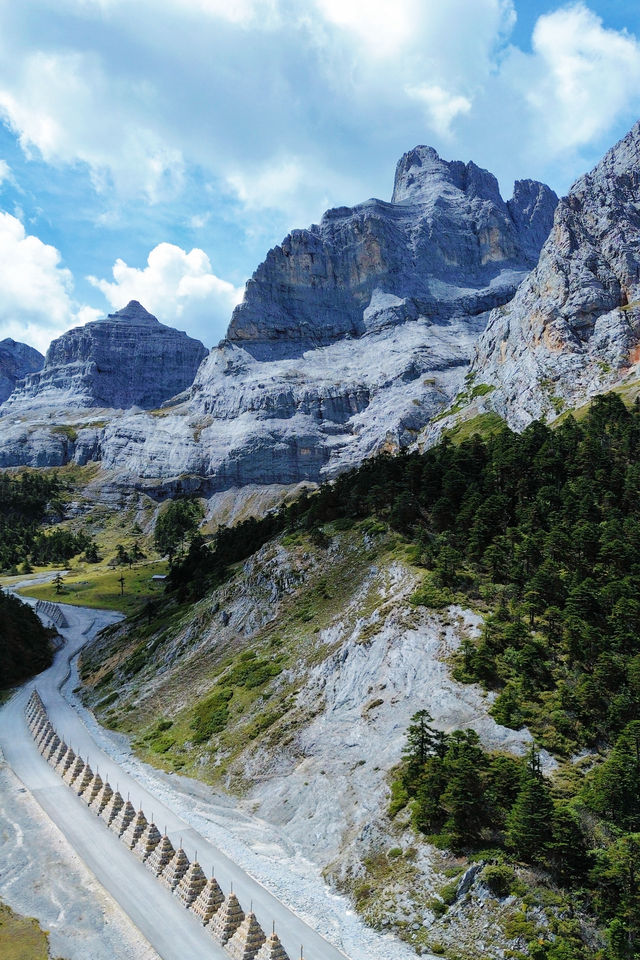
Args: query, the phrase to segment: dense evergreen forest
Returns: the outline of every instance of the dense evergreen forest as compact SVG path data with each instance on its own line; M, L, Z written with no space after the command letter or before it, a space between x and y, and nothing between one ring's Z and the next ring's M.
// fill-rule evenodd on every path
M506 428L487 440L476 437L458 446L446 440L424 454L377 457L274 515L219 530L211 547L196 535L186 556L173 566L169 585L185 596L200 594L227 575L228 566L248 556L283 529L305 528L322 539L321 525L332 520L353 521L373 516L385 521L412 544L414 560L425 568L424 582L413 601L440 608L456 600L479 606L488 615L479 641L467 640L455 670L459 680L478 681L499 692L493 714L503 724L517 728L527 724L541 744L563 756L581 747L609 743L631 720L640 719L640 441L640 405L628 410L616 394L597 397L582 424L570 417L554 430L537 421L519 435Z
M92 540L83 533L74 534L69 531L60 529L44 532L42 525L47 517L57 521L62 518L63 510L60 498L64 488L56 474L30 472L14 476L0 474L0 571L16 573L20 564L28 570L31 564L65 563L72 557L92 546Z
M0 642L1 646L0 667L0 690L20 683L49 666L52 660L52 650L49 633L44 627L32 608L0 590Z
M491 712L500 723L517 729L527 725L537 742L562 759L590 749L595 759L554 788L543 775L536 748L525 762L485 753L472 731L458 731L446 737L429 728L428 714L418 713L410 729L404 764L394 785L392 814L409 804L415 828L460 851L491 845L497 856L495 884L508 887L509 863L524 862L548 874L608 928L607 958L640 957L640 479L640 404L628 409L616 394L596 398L580 424L571 415L553 429L538 421L517 435L506 427L487 440L477 436L457 446L446 439L427 453L377 457L271 517L220 530L210 547L196 534L187 555L173 566L169 585L182 598L197 596L229 574L229 565L242 560L283 529L305 528L322 544L324 523L338 521L343 525L374 516L395 530L409 543L412 560L424 568L423 582L412 601L438 609L456 601L479 608L486 618L479 638L466 638L453 669L459 681L480 683L498 693ZM540 946L536 956L556 960L592 956L569 923L555 939Z

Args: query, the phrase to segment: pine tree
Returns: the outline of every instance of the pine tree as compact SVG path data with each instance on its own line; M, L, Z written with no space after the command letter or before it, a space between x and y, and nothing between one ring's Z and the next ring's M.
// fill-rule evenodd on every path
M612 822L618 827L633 831L640 830L640 721L633 721L622 731L606 761L593 772L590 782L583 793L590 808Z
M527 758L527 764L519 793L507 818L506 845L523 861L533 863L545 862L550 839L550 834L553 811L553 803L541 769L539 754L533 746Z
M479 745L479 738L473 730L455 731L449 738L449 745L443 763L447 785L440 798L440 804L447 815L444 825L448 843L455 849L475 844L480 837L480 833L485 821L486 806L484 800L484 789L481 777L484 765L484 754Z
M549 856L553 865L555 874L562 883L569 884L585 874L587 862L587 855L584 838L577 819L568 806L559 804L554 808L552 823L552 836L549 852Z
M442 732L435 729L429 725L433 719L427 710L423 709L414 714L407 730L407 741L402 755L406 765L404 780L406 785L417 784L427 760L434 755L443 757L446 749L446 737Z

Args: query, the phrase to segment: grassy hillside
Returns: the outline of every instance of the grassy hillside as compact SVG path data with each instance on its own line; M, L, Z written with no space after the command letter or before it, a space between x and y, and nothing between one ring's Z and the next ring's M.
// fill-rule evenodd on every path
M166 575L168 568L166 561L140 563L129 569L127 565L111 568L103 564L94 565L76 564L57 587L52 581L22 588L21 594L34 598L100 609L113 609L129 615L139 611L148 602L160 597L163 591L163 584L152 580L153 575Z

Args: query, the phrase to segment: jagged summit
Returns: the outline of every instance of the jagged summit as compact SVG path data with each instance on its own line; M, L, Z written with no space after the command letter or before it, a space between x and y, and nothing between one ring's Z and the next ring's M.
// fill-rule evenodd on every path
M626 135L610 148L604 156L593 169L576 180L569 193L573 195L580 195L591 188L604 177L611 181L621 176L626 177L633 171L637 174L640 164L640 120L638 120Z
M397 163L391 203L411 203L432 201L444 192L448 186L462 192L471 199L476 198L502 203L498 181L494 175L472 162L448 161L442 159L434 148L429 146L416 146L414 149L404 154Z
M455 317L474 315L507 302L536 259L552 222L557 196L546 185L523 180L509 205L502 199L495 176L472 163L442 160L432 147L417 147L399 160L391 203L373 199L353 207L339 207L326 212L319 224L293 232L269 252L246 286L244 300L234 311L226 338L241 344L259 359L296 355L346 336L361 336L370 331L370 307L380 295L404 301L404 308L395 311L395 323L420 316L444 323Z

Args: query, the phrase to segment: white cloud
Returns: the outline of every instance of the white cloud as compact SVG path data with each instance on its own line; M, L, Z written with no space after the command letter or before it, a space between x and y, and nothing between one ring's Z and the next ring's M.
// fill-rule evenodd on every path
M382 57L392 56L404 47L413 34L416 20L419 14L419 0L399 0L391 4L386 0L315 0L320 13L328 22L351 32L361 42L365 44L369 53Z
M469 113L472 106L471 100L466 97L448 92L438 85L421 84L416 86L409 85L404 89L409 96L423 103L432 126L442 137L450 137L452 121L459 115Z
M16 218L7 213L0 212L0 338L8 337L31 344L44 352L52 339L74 324L94 319L99 313L88 308L79 309L73 298L73 281L70 271L60 265L61 257L57 249L26 233L23 224Z
M145 268L130 267L121 259L116 260L112 270L113 281L89 277L89 281L101 291L115 310L122 308L129 300L136 299L163 323L188 328L190 333L201 338L209 345L222 336L230 318L233 308L242 298L243 290L213 274L209 258L201 249L195 248L188 252L170 243L161 243L150 251Z
M0 114L17 134L27 155L35 147L47 162L68 164L85 163L89 166L96 189L103 192L112 187L122 196L142 192L152 202L179 194L183 180L184 162L180 148L170 144L145 121L145 102L149 94L144 76L140 75L133 84L109 76L103 68L101 58L87 53L57 53L34 51L15 64L12 79L0 85Z
M194 230L201 230L206 227L210 220L212 215L211 211L210 211L199 214L194 214L189 219L189 226Z
M248 23L258 16L265 17L275 8L275 0L154 0L154 8L157 13L161 13L163 8L179 8L182 13L188 12L197 14L201 14L233 23L244 24ZM73 10L89 11L93 8L103 13L107 13L130 5L130 0L59 0L59 5L63 5Z
M536 116L538 130L548 151L563 152L589 143L610 129L613 119L637 101L640 82L640 43L628 33L605 28L601 19L580 2L542 16L537 21L532 38L533 56L517 56L506 69L511 78L519 83L520 90Z
M0 12L0 109L27 151L37 149L48 162L69 165L87 163L97 190L120 197L143 194L151 202L179 197L191 168L201 168L218 182L232 184L248 214L248 229L257 230L260 210L278 209L291 226L304 224L325 195L329 204L345 202L339 191L364 173L362 157L383 133L393 160L416 142L448 135L454 117L460 118L492 64L494 49L514 20L513 0L396 0L318 0L303 5L284 0L143 0L133 6L123 0L62 0L55 6L48 0L33 0L35 8L28 17L19 4ZM78 29L78 15L96 28L87 44L87 29ZM382 160L367 156L368 169L381 169ZM66 21L65 48L54 39ZM358 200L358 190L348 191L347 199ZM295 167L300 156L305 158L302 173Z
M290 229L317 220L326 206L358 202L370 195L389 196L394 162L416 143L430 143L449 158L472 159L496 172L507 190L514 176L552 176L552 185L563 189L570 174L582 170L640 101L638 43L631 35L609 29L584 4L562 7L537 19L530 54L509 45L519 0L276 0L30 0L29 4L0 4L0 113L16 132L25 150L73 173L85 164L101 197L98 210L89 210L85 218L113 235L126 224L135 196L137 213L148 203L158 203L155 224L168 224L166 234L132 225L145 252L162 237L184 245L186 228L199 229L207 249L233 216L235 237L244 229L244 239L227 258L236 277L254 267L263 250ZM204 184L213 185L213 194L203 203Z
M239 171L230 173L227 177L227 182L245 208L257 211L286 204L288 199L294 195L305 178L305 167L298 157L289 157L250 171Z
M14 179L10 168L6 161L0 158L0 186L5 182L13 182Z

